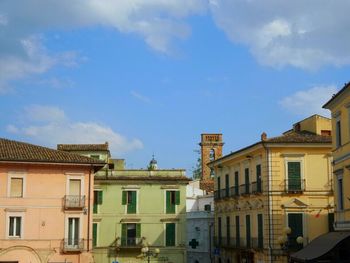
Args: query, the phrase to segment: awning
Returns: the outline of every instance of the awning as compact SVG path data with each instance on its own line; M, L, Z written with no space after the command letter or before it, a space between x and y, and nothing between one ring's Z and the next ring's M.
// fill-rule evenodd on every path
M326 254L334 248L340 243L344 240L350 237L350 231L338 231L334 232L330 232L322 235L316 238L311 242L304 248L295 253L290 256L291 260L295 262L309 262L317 259Z

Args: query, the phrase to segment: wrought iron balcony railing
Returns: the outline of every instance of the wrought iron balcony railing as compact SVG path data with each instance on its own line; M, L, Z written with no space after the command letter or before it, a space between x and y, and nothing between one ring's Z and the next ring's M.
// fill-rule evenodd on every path
M240 185L240 192L239 190L240 195L249 195L250 193L250 184L244 184Z
M62 248L63 252L69 253L76 252L82 252L84 249L84 240L82 239L78 239L68 238L63 240Z
M64 208L67 209L83 209L85 206L85 195L65 195L64 198Z
M122 237L121 240L121 247L141 247L142 245L142 240L143 240L142 238L130 237Z
M258 182L252 182L251 185L251 190L253 194L257 194L262 193L262 182L260 181L256 181Z
M239 195L239 188L238 186L234 186L230 188L230 196L233 197L238 197Z
M252 248L257 249L263 249L263 237L253 237L255 238L251 238L251 242Z
M290 178L285 180L285 189L284 189L286 193L300 193L304 191L305 191L305 179L292 179Z

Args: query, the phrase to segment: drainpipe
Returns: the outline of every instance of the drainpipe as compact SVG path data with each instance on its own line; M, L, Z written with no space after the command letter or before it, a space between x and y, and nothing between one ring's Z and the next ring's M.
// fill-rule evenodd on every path
M268 201L267 207L268 205L268 223L269 221L268 228L268 240L269 258L269 262L271 263L273 262L272 257L272 233L273 235L272 222L273 218L272 217L272 208L271 201L272 203L271 196L271 174L270 163L271 161L270 156L270 152L268 148L264 143L262 140L262 146L264 147L266 156L266 161L267 177L268 181L267 185Z
M89 184L88 188L89 186L88 193L88 224L87 239L88 243L87 241L87 251L90 251L90 219L91 221L90 216L90 204L91 200L90 202L91 190L91 171L93 167L91 164L91 169L89 171Z

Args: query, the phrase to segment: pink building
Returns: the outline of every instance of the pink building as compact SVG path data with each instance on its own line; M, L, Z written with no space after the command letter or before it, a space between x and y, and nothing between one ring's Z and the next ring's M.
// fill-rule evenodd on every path
M23 263L44 263L77 262L85 263L93 262L92 252L92 228L93 182L93 174L105 164L101 161L70 153L29 144L0 138L0 262Z

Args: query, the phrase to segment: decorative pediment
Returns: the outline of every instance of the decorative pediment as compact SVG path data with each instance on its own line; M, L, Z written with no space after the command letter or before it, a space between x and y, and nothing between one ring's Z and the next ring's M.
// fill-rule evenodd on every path
M263 201L261 199L257 199L253 201L252 200L252 205L254 209L258 209L263 208Z
M293 199L283 204L282 203L282 208L304 208L308 207L308 204L307 204L300 200L296 198L293 198Z

